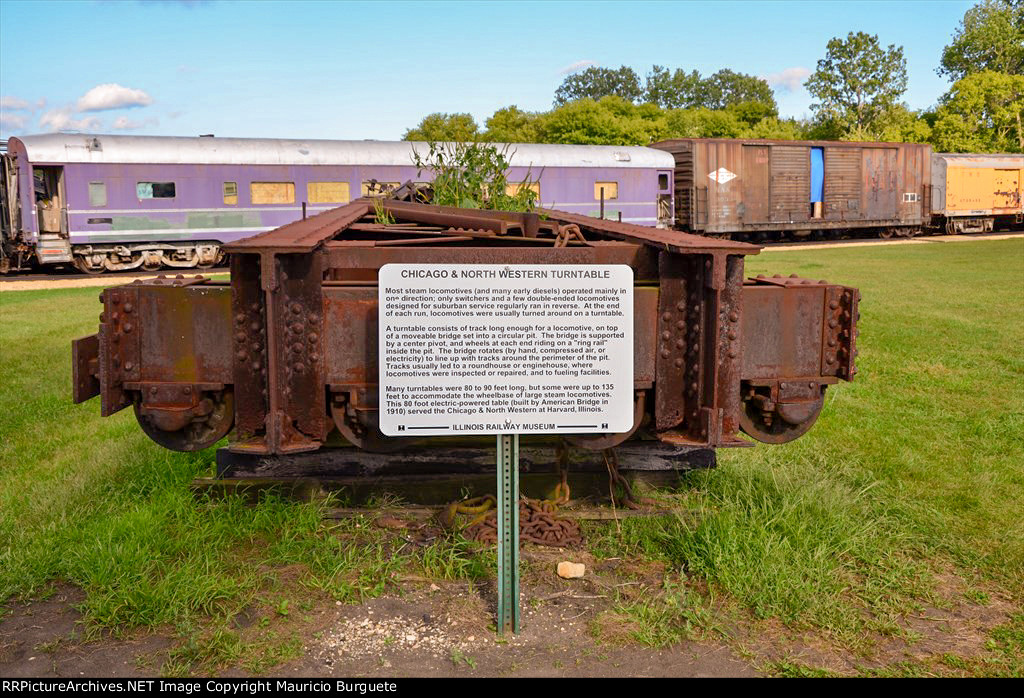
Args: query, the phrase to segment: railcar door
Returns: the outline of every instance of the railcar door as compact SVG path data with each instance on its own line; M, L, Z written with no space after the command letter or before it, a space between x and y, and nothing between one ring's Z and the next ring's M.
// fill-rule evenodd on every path
M47 234L65 236L67 232L64 222L64 213L65 205L63 167L45 167L35 166L33 170L35 200L39 226L38 227L41 236Z
M1021 212L1022 205L1021 196L1021 170L1005 169L995 169L994 174L993 201L992 205L993 213L1010 213Z
M763 223L769 221L770 213L770 188L769 150L768 146L755 145L743 145L742 150L742 199L743 205L742 222L746 224Z
M888 220L895 219L897 215L897 191L896 178L897 150L893 148L863 148L864 201L864 217L869 220Z

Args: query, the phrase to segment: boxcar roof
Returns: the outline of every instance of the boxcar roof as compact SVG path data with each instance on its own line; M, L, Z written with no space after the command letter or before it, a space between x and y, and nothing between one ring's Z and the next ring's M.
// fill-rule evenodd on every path
M761 139L753 138L677 138L664 140L650 144L652 148L665 148L674 144L687 143L708 143L737 142L745 144L764 145L782 145L824 147L892 147L898 148L919 147L931 147L926 144L902 142L887 142L881 141L875 142L859 141L797 140Z
M954 153L934 153L934 157L962 166L1004 168L1008 166L1024 167L1024 155L1016 154L976 154Z
M195 137L130 136L112 135L49 134L11 138L24 144L29 162L50 163L110 163L288 165L376 165L411 166L413 147L426 156L427 143L400 141L352 141ZM670 154L655 149L631 146L593 146L538 144L511 144L509 149L511 166L557 167L674 168L674 160Z

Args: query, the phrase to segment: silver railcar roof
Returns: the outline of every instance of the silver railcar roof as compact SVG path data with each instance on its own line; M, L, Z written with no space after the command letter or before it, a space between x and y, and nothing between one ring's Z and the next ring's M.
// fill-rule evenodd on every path
M958 153L933 153L933 158L947 163L963 167L995 168L1024 167L1024 155L1012 154L980 154Z
M425 156L427 152L427 143L402 141L350 141L277 139L58 134L16 136L25 146L29 162L50 163L227 164L244 165L372 165L411 166L413 148ZM510 165L521 167L599 167L672 169L675 161L670 153L650 148L633 146L596 146L537 144L510 144Z

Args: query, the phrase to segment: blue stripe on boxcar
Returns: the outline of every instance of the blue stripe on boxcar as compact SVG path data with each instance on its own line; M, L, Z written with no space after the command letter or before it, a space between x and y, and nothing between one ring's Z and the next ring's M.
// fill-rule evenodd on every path
M819 147L813 147L810 149L811 159L811 177L810 202L823 202L823 197L824 165L823 160L823 148Z

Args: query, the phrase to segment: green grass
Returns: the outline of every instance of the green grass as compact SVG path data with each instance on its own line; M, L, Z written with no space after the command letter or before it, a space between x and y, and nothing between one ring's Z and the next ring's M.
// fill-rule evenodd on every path
M926 604L984 603L995 595L1010 599L1020 614L1024 579L1024 241L1018 240L775 252L748 259L747 273L794 273L859 287L863 293L858 380L829 389L823 414L809 434L792 444L721 451L717 470L691 475L673 497L690 514L587 527L594 554L666 561L673 579L698 579L719 606L823 633L856 652L870 653L872 635L900 633L899 617ZM209 468L213 452L185 455L164 451L144 437L129 410L101 420L96 401L77 406L70 404L70 339L96 331L98 288L0 294L0 600L42 594L55 579L77 584L87 593L82 608L93 629L173 628L184 641L173 661L199 667L237 660L226 622L245 609L260 608L275 632L296 621L274 611L284 600L293 617L304 593L352 602L385 591L403 569L438 578L477 579L491 574L494 559L456 542L418 552L398 551L392 538L363 522L324 523L318 507L268 496L252 507L239 500L195 499L187 484ZM657 599L623 601L617 611L637 622L637 639L660 646L715 626L707 594L673 588ZM988 659L950 657L942 667L892 666L889 672L1020 674L1024 656L1020 615L991 633ZM786 675L818 671L782 662L775 670ZM961 581L951 601L951 579Z
M593 543L598 554L654 556L705 578L760 617L826 629L854 647L868 630L895 633L897 617L924 602L942 602L941 573L951 570L970 584L993 584L1019 603L1024 585L1024 523L1020 514L1024 493L1024 249L1020 240L967 243L768 253L748 260L747 273L792 273L857 286L863 292L858 380L829 389L823 416L808 435L790 445L719 452L719 469L689 476L683 504L701 512L695 525L673 518L623 521L621 535L605 526L594 532Z

